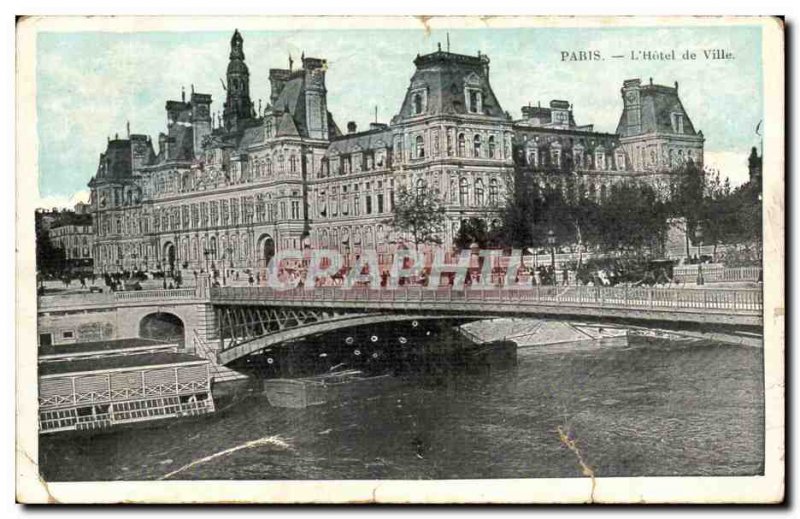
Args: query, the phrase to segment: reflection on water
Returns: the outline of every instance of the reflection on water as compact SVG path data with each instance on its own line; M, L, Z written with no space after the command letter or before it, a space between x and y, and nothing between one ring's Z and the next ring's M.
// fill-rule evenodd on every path
M479 373L455 373L435 380L410 378L398 387L353 401L301 409L271 408L264 395L254 395L217 414L186 421L178 420L153 424L149 428L118 430L94 436L42 436L39 457L46 480L154 480L171 474L172 479L408 479L578 477L582 473L575 456L559 440L559 426L577 440L584 458L597 476L742 475L763 472L763 407L762 350L700 342L675 342L638 338L629 347L580 352L542 353L527 351L513 368Z

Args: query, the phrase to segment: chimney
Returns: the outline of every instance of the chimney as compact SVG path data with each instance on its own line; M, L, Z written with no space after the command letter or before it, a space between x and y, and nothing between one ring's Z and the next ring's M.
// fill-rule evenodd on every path
M357 129L357 124L353 121L349 121L347 124L347 130L349 134L356 133Z

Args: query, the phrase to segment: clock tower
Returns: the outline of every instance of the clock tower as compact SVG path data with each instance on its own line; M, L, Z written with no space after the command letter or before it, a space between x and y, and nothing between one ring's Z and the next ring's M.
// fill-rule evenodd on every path
M625 119L623 122L627 129L627 134L637 134L641 133L641 108L640 87L641 83L640 79L625 80L622 89L622 94L624 102L624 114Z

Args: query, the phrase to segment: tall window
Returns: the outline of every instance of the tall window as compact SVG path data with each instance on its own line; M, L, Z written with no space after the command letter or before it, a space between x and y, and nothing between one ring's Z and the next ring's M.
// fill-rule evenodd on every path
M458 134L458 156L462 156L461 157L465 156L465 137L463 133Z
M467 204L468 198L468 180L463 177L459 181L459 203L463 206Z
M488 140L488 154L489 158L494 158L495 156L495 140L494 136L490 136Z
M595 154L595 161L596 169L601 170L607 169L605 167L605 155L604 151L597 151Z
M473 156L477 158L481 157L481 139L480 135L475 135L473 141Z
M554 146L551 150L551 160L554 167L559 168L561 167L561 150L559 146Z
M499 201L498 198L498 182L496 178L491 178L489 185L489 205L497 205Z
M415 94L413 99L414 107L414 114L417 115L422 113L423 111L423 103L422 96L420 93L416 93L418 94Z
M290 158L290 172L292 173L296 173L297 171L297 157L293 155Z
M372 196L369 194L367 194L365 200L365 204L366 214L372 214Z
M423 136L419 135L415 138L416 156L418 158L425 158L425 152L424 141Z
M417 179L416 184L416 191L418 196L422 196L424 193L426 189L426 185L424 180L422 179Z
M291 218L295 220L296 220L300 218L300 210L299 201L292 201L291 204Z
M475 204L478 206L484 206L484 185L482 179L479 178L475 180L474 192Z
M382 193L378 193L377 196L377 212L379 213L383 213L384 211L384 194Z

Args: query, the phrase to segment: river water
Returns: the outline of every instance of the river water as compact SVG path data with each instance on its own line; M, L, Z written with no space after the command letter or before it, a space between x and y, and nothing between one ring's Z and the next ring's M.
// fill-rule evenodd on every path
M263 394L252 395L215 414L187 420L168 420L143 428L115 430L92 436L42 436L40 444L41 475L48 481L153 480L172 473L170 479L413 479L579 477L582 473L575 454L560 442L559 427L575 439L584 459L597 476L752 475L763 471L763 350L698 341L687 342L638 337L628 347L611 347L593 351L547 353L545 348L520 355L516 366L479 373L458 372L446 377L411 379L392 389L365 395L357 401L298 409L272 408Z

